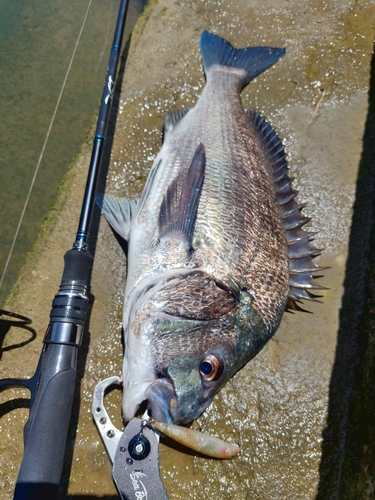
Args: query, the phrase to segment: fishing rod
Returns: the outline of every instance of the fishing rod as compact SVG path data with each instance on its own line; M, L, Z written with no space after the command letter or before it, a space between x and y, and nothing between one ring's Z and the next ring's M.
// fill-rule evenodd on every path
M93 260L93 256L89 251L89 241L100 169L106 137L115 81L117 72L128 4L128 0L121 0L110 58L100 108L79 224L73 248L64 255L65 264L59 290L53 299L49 324L43 342L44 343L36 371L33 377L28 380L7 379L0 381L0 390L11 387L20 386L27 387L31 393L29 418L24 429L24 453L15 487L14 500L54 499L57 495L62 473L65 451L77 376L77 354L82 341L89 304L89 290Z

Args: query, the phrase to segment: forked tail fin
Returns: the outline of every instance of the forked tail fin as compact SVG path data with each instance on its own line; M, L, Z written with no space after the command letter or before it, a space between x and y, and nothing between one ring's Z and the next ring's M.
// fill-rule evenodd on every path
M230 43L218 36L204 31L201 36L200 45L204 69L207 76L212 66L219 66L236 69L242 72L241 79L242 87L246 86L251 80L278 61L285 53L285 49L274 48L270 47L250 47L238 50L232 47Z

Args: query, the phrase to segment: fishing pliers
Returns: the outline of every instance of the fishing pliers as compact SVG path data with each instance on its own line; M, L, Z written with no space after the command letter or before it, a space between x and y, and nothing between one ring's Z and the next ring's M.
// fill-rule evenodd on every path
M106 389L113 385L122 383L122 378L113 376L102 381L95 387L93 399L92 411L93 417L106 449L112 463L112 476L122 500L137 500L141 499L156 500L168 500L168 496L161 479L159 471L159 434L149 425L146 414L142 419L134 418L128 423L123 432L117 429L112 423L104 405L104 397Z

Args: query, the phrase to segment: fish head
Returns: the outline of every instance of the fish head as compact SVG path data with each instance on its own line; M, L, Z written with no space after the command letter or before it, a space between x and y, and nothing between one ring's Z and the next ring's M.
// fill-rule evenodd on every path
M188 423L197 418L203 413L211 403L215 395L229 378L226 368L226 360L228 356L224 345L215 345L206 350L202 349L200 345L196 345L195 349L191 349L185 354L170 359L166 368L165 377L161 377L148 387L146 394L151 410L152 415L156 420L174 423Z
M137 325L138 333L129 337L128 356L125 351L123 378L124 386L123 415L126 420L131 420L140 405L147 400L152 416L156 420L169 423L188 423L199 417L211 403L215 395L232 376L240 368L265 344L266 338L263 321L256 323L241 313L241 307L238 307L235 315L229 315L206 321L170 316L164 313L158 313L142 319L142 323ZM245 316L247 325L242 324Z
M197 418L211 403L214 396L228 379L227 360L229 360L231 344L219 343L211 331L207 333L207 325L203 325L199 322L172 318L160 317L142 323L142 336L137 339L133 335L128 346L128 357L125 352L123 372L124 389L123 412L125 420L131 420L140 405L147 399L154 420L170 423L187 423Z

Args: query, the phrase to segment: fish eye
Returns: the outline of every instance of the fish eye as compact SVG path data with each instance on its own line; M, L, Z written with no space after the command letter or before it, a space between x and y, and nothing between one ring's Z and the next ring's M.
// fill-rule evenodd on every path
M202 360L199 367L200 374L203 380L208 382L213 381L218 379L222 373L223 369L223 364L221 359L217 356L213 354L207 354Z

